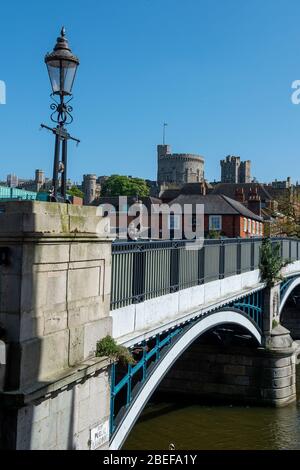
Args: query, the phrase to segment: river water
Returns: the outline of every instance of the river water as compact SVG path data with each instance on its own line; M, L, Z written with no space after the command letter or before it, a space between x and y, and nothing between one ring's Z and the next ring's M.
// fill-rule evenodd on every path
M168 450L170 443L174 444L176 450L233 450L251 450L300 449L300 366L297 366L297 403L278 409L272 408L237 406L204 406L192 404L165 403L150 403L145 409L125 443L122 449L131 450Z

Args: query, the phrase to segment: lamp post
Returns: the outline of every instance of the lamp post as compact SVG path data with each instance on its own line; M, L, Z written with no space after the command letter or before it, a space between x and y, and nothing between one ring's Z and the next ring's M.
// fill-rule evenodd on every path
M79 143L80 141L70 135L67 131L65 126L71 123L73 120L71 113L73 109L69 104L72 98L72 89L79 61L78 57L73 54L69 46L67 38L65 36L65 28L63 27L61 31L61 35L57 38L57 42L52 52L46 54L45 61L48 71L52 89L51 97L54 102L50 106L52 111L51 120L57 124L56 127L52 128L43 124L41 126L53 132L55 136L55 145L52 183L53 187L52 193L55 201L59 191L58 173L61 173L61 188L60 193L63 200L66 200L67 168L67 143L69 139L73 140Z

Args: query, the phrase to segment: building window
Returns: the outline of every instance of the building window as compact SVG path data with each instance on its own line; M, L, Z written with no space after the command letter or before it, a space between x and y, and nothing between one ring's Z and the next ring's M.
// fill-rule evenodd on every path
M246 234L247 230L247 220L248 219L244 218L244 231Z
M252 221L252 234L255 234L255 221Z
M256 222L256 233L258 236L260 232L259 227L259 222Z
M260 223L260 235L263 235L263 225L264 224Z
M177 214L170 214L168 222L168 228L171 230L179 230L180 228L180 220L181 216Z
M248 233L251 234L251 219L248 219Z
M222 227L222 216L218 215L213 215L209 216L209 230L212 230L221 231Z

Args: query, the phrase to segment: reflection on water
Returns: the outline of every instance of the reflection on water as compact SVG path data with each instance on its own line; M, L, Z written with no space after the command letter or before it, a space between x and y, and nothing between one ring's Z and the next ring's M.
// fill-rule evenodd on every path
M177 450L189 449L194 450L210 449L214 450L233 449L300 449L300 397L299 392L297 403L283 408L270 408L231 406L221 406L177 405L168 403L150 404L146 409L125 443L123 449L130 449L163 450L168 449L170 443L174 443ZM298 387L300 382L300 369L298 366L297 377Z

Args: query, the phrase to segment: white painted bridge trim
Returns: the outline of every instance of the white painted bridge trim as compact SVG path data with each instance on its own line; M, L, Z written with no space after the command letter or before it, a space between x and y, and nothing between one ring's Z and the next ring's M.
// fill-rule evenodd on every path
M259 270L255 270L237 275L181 290L177 292L153 298L137 304L133 304L117 309L111 311L110 315L112 318L112 336L116 339L118 343L128 347L148 339L157 334L189 320L198 315L199 316L212 310L239 299L264 287L264 284L260 282L260 274ZM300 277L300 261L297 261L285 267L282 272L284 277L288 277L299 274Z
M120 426L117 430L109 446L110 450L116 450L120 449L129 433L152 394L171 367L181 354L201 335L212 328L222 324L235 324L243 327L250 332L260 345L261 343L261 335L253 323L245 316L233 310L226 310L214 313L204 318L189 329L175 342L173 346L166 355L159 363L147 380L134 400L128 412L125 416Z
M260 283L260 275L259 270L256 270L195 286L172 293L150 299L141 303L133 304L111 311L110 315L112 318L112 336L116 339L118 343L128 347L149 338L158 333L189 320L197 315L200 315L244 296L262 288L264 284Z
M245 295L249 295L258 291L265 285L261 284L254 289L246 289L241 293L239 295L227 296L219 300L219 302L212 302L199 309L199 307L188 313L181 316L177 319L163 324L155 328L149 329L146 333L145 331L139 332L140 331L135 332L135 336L129 339L128 341L126 337L118 338L118 342L127 347L129 347L140 344L144 341L156 336L158 334L164 332L164 333L178 326L181 326L186 323L198 317L204 316L208 313L214 310L221 308L226 305L233 301L238 301L241 297L242 299Z

